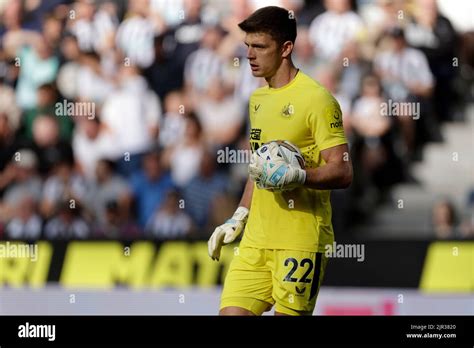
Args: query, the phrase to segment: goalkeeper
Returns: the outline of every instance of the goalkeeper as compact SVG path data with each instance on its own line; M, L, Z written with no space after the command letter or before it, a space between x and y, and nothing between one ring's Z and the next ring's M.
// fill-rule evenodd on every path
M291 57L296 37L296 22L291 13L282 8L272 6L259 9L238 25L246 34L247 57L254 77L264 77L268 85L258 89L252 95L249 103L250 125L250 143L253 153L249 169L249 178L239 205L233 217L215 230L208 242L209 252L212 259L219 260L222 244L231 243L244 231L239 249L232 261L224 283L220 307L220 315L259 315L275 306L276 315L312 315L327 261L324 255L325 245L333 243L334 238L331 220L330 190L348 187L352 180L352 169L342 123L342 115L338 103L328 91L294 66ZM254 152L263 144L277 139L287 140L299 148L306 162L304 169L291 166L274 155L279 149L275 143L270 143L270 159L262 159ZM271 176L278 167L277 181Z

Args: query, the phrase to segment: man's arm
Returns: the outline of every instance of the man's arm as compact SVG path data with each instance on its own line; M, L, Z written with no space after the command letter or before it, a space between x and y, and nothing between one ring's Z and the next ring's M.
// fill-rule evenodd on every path
M350 159L348 145L346 144L336 146L321 151L321 155L326 163L326 164L320 167L306 169L306 179L304 186L314 189L326 190L347 188L351 184L353 176L352 164Z
M249 208L250 208L254 185L250 177L247 181L239 206L233 216L222 225L219 226L215 229L208 242L208 248L209 256L214 260L219 260L222 246L232 242L243 232L249 213Z
M253 181L249 178L248 178L239 205L248 209L250 209L252 196L253 194L254 185Z

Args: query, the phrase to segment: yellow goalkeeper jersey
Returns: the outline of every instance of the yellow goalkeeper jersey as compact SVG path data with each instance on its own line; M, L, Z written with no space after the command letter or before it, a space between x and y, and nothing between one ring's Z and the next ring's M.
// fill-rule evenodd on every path
M257 89L251 96L249 105L250 119L250 144L253 152L264 143L274 140L287 140L299 147L306 162L306 168L314 168L324 165L324 161L320 154L321 151L347 142L344 134L341 111L338 102L325 88L300 71L291 82L280 88L271 88L267 86ZM303 187L287 192L277 193L254 187L250 212L241 245L269 249L285 249L317 252L324 252L325 244L333 244L334 236L331 219L330 191L311 189Z

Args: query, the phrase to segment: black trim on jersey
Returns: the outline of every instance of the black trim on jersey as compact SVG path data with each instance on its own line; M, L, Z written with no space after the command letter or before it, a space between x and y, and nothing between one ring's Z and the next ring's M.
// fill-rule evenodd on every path
M317 252L315 258L315 267L312 285L311 284L310 300L317 294L319 289L320 279L322 267L322 254L321 252Z

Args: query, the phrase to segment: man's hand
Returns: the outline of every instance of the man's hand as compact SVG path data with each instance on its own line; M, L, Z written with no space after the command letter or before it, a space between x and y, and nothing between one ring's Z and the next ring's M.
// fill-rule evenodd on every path
M274 143L270 143L266 146L270 147L271 158L265 159L258 156L256 152L253 153L250 160L249 169L249 177L256 182L257 188L262 189L270 189L276 191L283 191L293 189L304 184L306 179L306 173L303 169L290 165L284 161L284 159L276 155L278 148L278 144Z
M219 261L221 249L223 244L228 244L234 241L242 232L246 224L249 212L247 208L240 206L235 212L231 219L227 220L224 224L219 226L215 229L208 242L208 248L209 256L214 260Z

